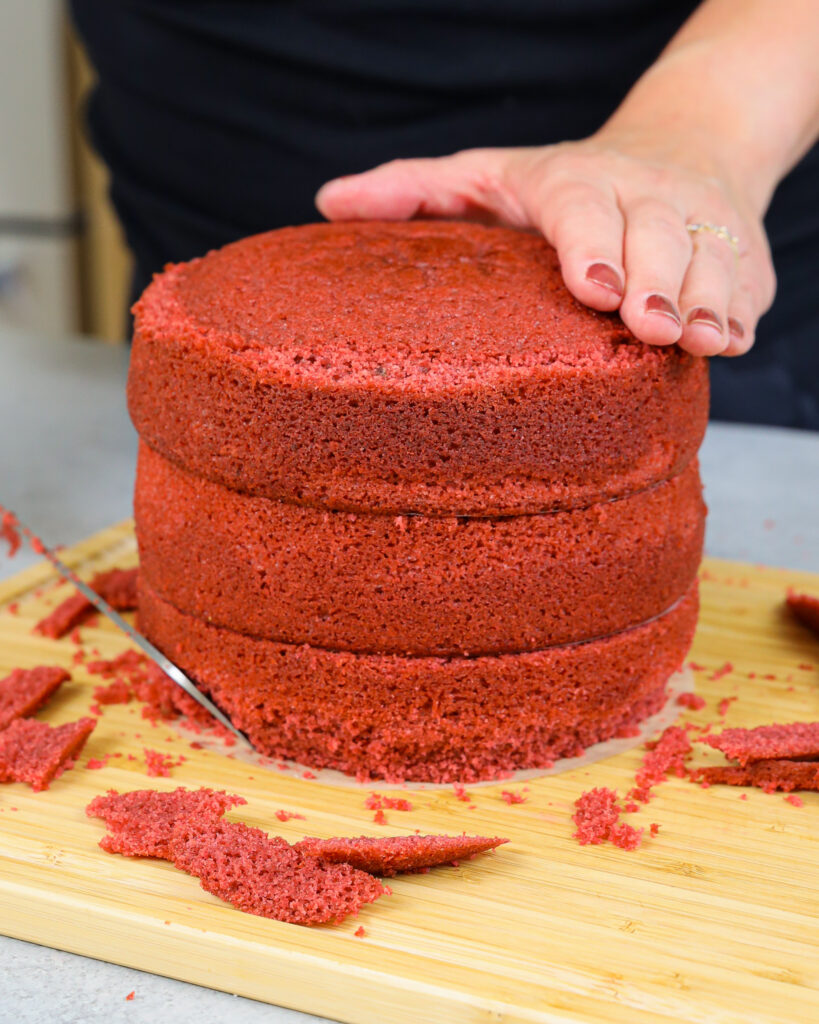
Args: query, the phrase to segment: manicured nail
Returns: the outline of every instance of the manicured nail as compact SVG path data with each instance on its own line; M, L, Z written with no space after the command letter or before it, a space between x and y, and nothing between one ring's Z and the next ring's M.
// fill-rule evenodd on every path
M620 296L624 293L623 283L619 274L613 267L606 263L598 262L589 266L586 272L586 279L602 286Z
M728 319L728 326L730 334L739 340L743 339L745 335L744 327L740 321L734 318L730 317Z
M716 330L721 334L723 330L722 322L714 312L704 307L699 307L694 309L688 314L687 323L689 325L699 324L710 327Z
M664 316L671 320L679 326L681 326L681 318L673 303L667 298L660 294L652 294L646 299L645 306L645 312Z

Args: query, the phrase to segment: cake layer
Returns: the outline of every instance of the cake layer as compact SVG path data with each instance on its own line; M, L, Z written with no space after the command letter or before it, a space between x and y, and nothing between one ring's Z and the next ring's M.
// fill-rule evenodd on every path
M242 495L181 470L141 444L135 495L135 510L142 576L177 608L209 622L258 637L352 651L427 655L519 652L606 635L660 614L686 592L696 575L702 545L704 510L696 461L671 480L627 498L579 510L495 519L355 514L315 509Z
M244 493L352 511L470 515L519 514L586 505L646 488L679 472L693 457L705 431L708 402L707 364L676 347L647 346L636 341L617 316L598 313L580 305L563 285L555 252L536 235L459 222L319 224L275 231L237 242L157 276L136 306L128 404L137 430L153 449L193 472Z
M540 767L628 729L661 707L666 680L681 664L693 636L698 606L696 582L675 607L656 620L601 640L515 655L443 658L355 654L256 639L215 626L178 611L142 580L140 590L140 625L146 636L203 686L260 751L273 757L292 758L308 766L335 768L360 777L437 782L476 781L519 769Z

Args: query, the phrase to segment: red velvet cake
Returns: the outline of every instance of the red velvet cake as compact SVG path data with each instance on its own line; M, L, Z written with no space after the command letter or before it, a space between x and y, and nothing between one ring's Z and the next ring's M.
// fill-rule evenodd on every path
M142 444L140 451L135 506L142 570L153 589L180 610L217 625L259 637L326 648L368 652L433 655L517 652L604 636L663 613L691 586L699 566L705 515L696 461L678 476L632 496L578 510L502 518L466 518L336 513L238 494L180 469Z
M241 492L330 508L460 515L515 514L578 506L642 489L676 474L693 458L704 434L708 408L707 363L677 348L640 345L617 317L585 309L564 287L555 251L533 234L469 224L419 223L318 224L274 231L240 241L158 275L135 306L135 327L128 391L132 421L149 446L190 471Z
M697 615L696 584L672 610L652 621L601 640L516 654L445 658L349 653L255 638L215 626L178 611L149 587L143 574L140 585L140 620L144 631L160 649L203 686L259 750L275 757L293 757L309 765L335 768L364 778L429 781L473 781L523 767L544 767L560 757L576 755L592 743L611 738L657 710L665 700L665 682L678 667L692 639Z
M649 347L635 341L618 318L584 309L564 287L554 251L535 235L466 223L308 225L249 238L158 275L136 306L128 405L142 440L135 503L140 559L140 622L147 635L205 688L263 753L371 778L468 781L547 763L632 728L662 704L666 680L681 664L694 631L704 516L696 458L708 412L707 366L676 347Z

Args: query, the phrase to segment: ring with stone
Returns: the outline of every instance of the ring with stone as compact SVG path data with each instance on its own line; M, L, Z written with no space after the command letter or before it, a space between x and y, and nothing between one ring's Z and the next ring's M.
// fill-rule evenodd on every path
M727 226L723 225L716 225L710 222L686 223L686 228L692 236L702 232L706 232L711 234L723 241L729 244L735 256L739 257L739 240L737 236L733 234Z

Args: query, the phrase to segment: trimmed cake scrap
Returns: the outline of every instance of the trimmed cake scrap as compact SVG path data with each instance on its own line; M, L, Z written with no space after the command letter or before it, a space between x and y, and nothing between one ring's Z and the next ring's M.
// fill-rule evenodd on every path
M750 729L744 728L729 728L718 734L706 736L699 741L721 751L730 760L736 760L742 766L762 760L779 759L795 760L819 757L819 722L807 723L798 723L765 725Z
M819 634L819 597L811 595L797 593L792 591L787 594L786 603L789 610L801 623Z
M42 666L31 669L15 669L6 677L0 681L0 730L5 729L14 719L28 717L45 704L62 683L70 679L70 674L59 666Z
M320 857L328 862L349 864L358 869L383 877L390 877L399 873L423 871L435 866L450 865L493 849L509 841L499 837L489 838L478 836L413 835L415 836L337 838L323 839L308 837L295 844L294 848L307 855Z
M310 925L339 921L380 897L387 891L375 877L344 863L330 864L319 858L307 856L278 837L272 837L260 830L240 823L220 822L208 825L184 819L175 827L169 844L172 862L179 868L199 878L203 889L247 913L295 924Z
M781 759L755 761L745 766L716 766L697 769L692 772L692 780L710 784L720 784L736 786L750 786L762 788L765 792L803 790L819 791L819 763Z
M115 569L96 574L89 582L89 587L118 611L134 610L137 606L137 590L138 568L125 570ZM86 620L97 609L82 593L77 592L68 597L47 616L35 625L34 631L48 638L59 639Z
M115 790L94 798L86 809L87 816L101 818L110 832L100 842L100 846L108 852L131 856L170 859L169 841L175 825L181 821L190 819L201 825L218 821L233 807L246 804L246 800L240 796L206 788L191 790L181 787L172 791L138 790L120 794Z
M85 718L57 727L32 719L17 718L0 735L0 782L26 782L36 791L47 789L51 781L73 766L75 760L97 723L94 718Z

